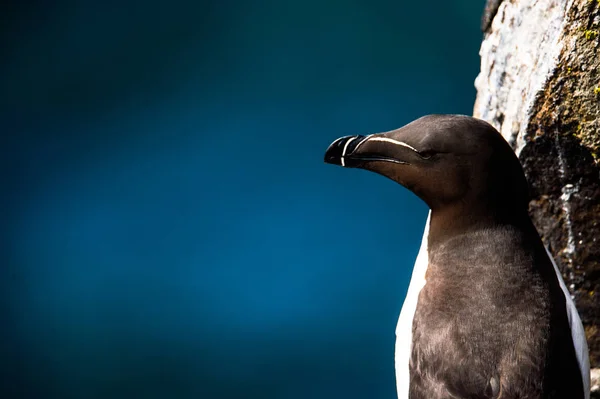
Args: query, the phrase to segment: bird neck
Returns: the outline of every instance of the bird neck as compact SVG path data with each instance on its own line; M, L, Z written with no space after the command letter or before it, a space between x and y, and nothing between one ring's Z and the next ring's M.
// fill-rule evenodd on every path
M463 202L437 208L432 208L429 234L428 241L430 248L442 243L451 238L472 231L476 231L484 229L493 229L502 226L511 226L519 230L530 230L533 226L525 207L514 204L507 203L500 205L494 204Z

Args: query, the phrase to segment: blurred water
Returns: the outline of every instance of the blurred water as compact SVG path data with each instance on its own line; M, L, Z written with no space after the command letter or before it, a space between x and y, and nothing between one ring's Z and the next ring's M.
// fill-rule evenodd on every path
M381 177L361 170L346 170L323 164L323 152L331 141L342 135L390 130L428 113L470 113L474 96L473 81L478 71L479 17L483 5L466 1L423 3L336 1L177 2L101 2L63 0L52 3L4 4L7 21L0 29L5 56L0 63L0 129L2 133L2 264L2 313L5 317L0 356L1 398L388 398L395 398L393 355L394 330L428 209L405 189Z

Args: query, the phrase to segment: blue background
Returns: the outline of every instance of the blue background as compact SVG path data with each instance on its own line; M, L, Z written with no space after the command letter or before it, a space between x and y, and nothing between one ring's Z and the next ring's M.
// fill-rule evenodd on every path
M475 94L473 82L479 70L480 18L484 1L292 1L64 1L4 2L0 11L0 110L2 185L0 209L2 242L1 260L0 397L36 399L157 398L394 398L394 332L428 209L408 191L383 177L360 170L350 170L323 164L324 150L336 137L390 130L428 113L471 113Z

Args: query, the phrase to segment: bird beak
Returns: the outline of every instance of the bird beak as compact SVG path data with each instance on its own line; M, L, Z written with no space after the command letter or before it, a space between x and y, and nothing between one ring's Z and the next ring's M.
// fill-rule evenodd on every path
M375 161L388 162L400 164L409 164L412 158L418 155L418 151L411 146L403 142L386 137L382 134L374 134L367 136L358 135L341 137L333 142L326 151L324 159L325 163L346 167L361 168L365 163Z
M345 136L336 140L330 145L326 151L324 159L325 163L343 166L344 167L352 167L346 164L351 154L358 148L360 144L368 139L368 136L355 135L353 136Z

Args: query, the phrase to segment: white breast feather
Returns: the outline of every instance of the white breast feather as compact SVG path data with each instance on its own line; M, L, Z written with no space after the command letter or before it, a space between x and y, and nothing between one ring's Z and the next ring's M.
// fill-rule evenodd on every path
M412 325L413 319L416 309L419 293L426 283L425 276L428 264L427 242L431 213L429 212L419 252L414 267L407 293L399 318L396 330L395 363L397 391L399 399L408 399L409 395L409 384L410 380L409 371L409 360L411 352L412 340Z

